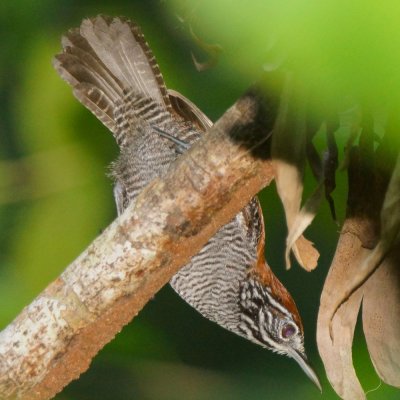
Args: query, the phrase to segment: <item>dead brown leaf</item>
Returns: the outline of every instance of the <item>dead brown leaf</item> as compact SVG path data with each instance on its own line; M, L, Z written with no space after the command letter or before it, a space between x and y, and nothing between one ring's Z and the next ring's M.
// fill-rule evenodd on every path
M302 235L305 230L312 222L316 214L322 199L324 191L324 184L321 182L302 208L298 211L290 228L287 236L285 256L286 264L290 266L290 251L292 250L297 260L300 260L300 265L309 272L316 267L319 256L319 252L313 247L313 243L307 239Z
M313 216L310 208L300 211L303 191L303 179L306 156L307 135L306 130L306 101L298 102L294 100L292 76L287 74L286 80L282 96L281 105L272 137L272 146L271 151L274 167L277 191L284 208L288 230L286 245L285 260L287 269L291 268L290 257L291 250L298 262L308 272L316 267L319 254L317 250L313 247L313 243L306 239L302 235L307 226L311 223Z
M337 249L322 292L317 327L317 338L318 348L325 367L328 378L336 392L345 400L366 399L354 369L352 359L352 345L354 330L361 302L363 302L362 318L364 331L369 352L374 366L379 376L385 383L398 387L400 386L400 318L400 271L399 267L400 245L388 256L370 278L356 290L351 293L347 301L334 312L342 295L341 288L345 282L351 281L358 272L359 268L372 256L374 251L364 248L353 226L356 222L349 219L344 225Z
M325 282L321 298L317 326L317 341L319 352L324 364L327 376L335 391L345 400L357 400L365 399L365 395L354 370L352 359L352 346L354 331L363 293L362 287L353 293L345 304L341 306L334 316L331 325L331 318L338 296L338 288L353 275L364 258L369 254L370 250L363 248L361 241L356 235L347 229L346 224L353 224L348 220L344 226L332 264Z
M363 327L369 352L376 371L382 380L386 383L393 386L400 387L400 277L400 248L398 245L395 251L391 253L378 269L364 285L364 293L362 313L363 319Z
M338 309L351 295L359 287L373 274L388 254L397 244L400 238L400 157L399 155L394 169L385 195L381 213L381 232L379 241L373 250L357 268L349 278L337 286L337 290L336 303L333 309L332 318Z

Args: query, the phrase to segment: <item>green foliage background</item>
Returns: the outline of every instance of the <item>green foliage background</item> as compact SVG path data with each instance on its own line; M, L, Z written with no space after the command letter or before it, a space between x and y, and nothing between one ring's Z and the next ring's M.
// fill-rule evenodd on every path
M115 0L112 5L104 0L62 0L54 1L4 0L0 6L0 328L4 327L97 236L115 217L111 182L106 178L107 166L116 156L117 148L107 130L73 98L70 90L51 67L51 58L59 51L61 34L71 27L78 26L82 18L100 13L130 17L140 25L158 60L168 86L185 94L214 120L261 74L264 65L285 57L303 80L318 89L319 103L329 107L340 105L344 88L350 88L350 95L360 95L364 103L375 104L377 98L396 107L399 62L397 25L399 8L394 0L378 6L373 2L264 1L242 2L227 1L161 1ZM326 204L308 234L322 253L318 270L309 274L296 267L284 273L283 248L285 233L283 212L272 186L261 195L267 226L267 257L274 270L293 294L304 320L307 347L311 359L322 379L324 390L321 396L293 361L263 350L223 330L202 318L165 286L143 310L94 360L88 372L57 396L57 400L120 399L156 400L205 399L337 399L327 382L315 345L315 328L319 297L337 239L337 226L331 221ZM202 73L197 73L190 58L193 50L200 60L208 56L199 52L190 37L188 25L181 23L177 16L184 17L203 40L222 44L223 50L216 68ZM354 348L354 361L365 390L377 387L379 380L372 368L361 332L358 328ZM394 399L399 397L399 391L384 385L368 395L370 399ZM335 193L336 204L342 217L345 204L345 176L339 175L341 186Z

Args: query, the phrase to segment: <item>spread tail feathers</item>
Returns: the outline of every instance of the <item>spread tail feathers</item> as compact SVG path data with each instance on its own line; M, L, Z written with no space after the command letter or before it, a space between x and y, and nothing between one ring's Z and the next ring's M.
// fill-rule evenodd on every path
M119 133L116 111L117 107L123 103L127 95L132 95L153 101L166 111L171 111L171 105L163 79L155 59L139 28L131 22L122 18L114 18L103 16L83 20L80 28L71 30L62 39L63 52L55 57L53 64L56 69L63 79L73 87L74 93L78 100L94 114L103 124L111 130L119 141Z

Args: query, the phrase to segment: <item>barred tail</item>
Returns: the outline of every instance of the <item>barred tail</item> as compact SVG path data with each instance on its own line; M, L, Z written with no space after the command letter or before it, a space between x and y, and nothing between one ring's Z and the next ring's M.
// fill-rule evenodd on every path
M91 19L85 19L79 28L70 30L63 38L62 42L63 52L56 56L53 63L60 76L72 86L74 94L79 101L86 107L107 127L113 132L118 142L124 141L120 136L123 132L118 127L116 112L118 106L123 105L128 94L154 101L162 110L171 111L171 105L163 79L155 59L138 26L123 18L113 18L105 16L98 16Z

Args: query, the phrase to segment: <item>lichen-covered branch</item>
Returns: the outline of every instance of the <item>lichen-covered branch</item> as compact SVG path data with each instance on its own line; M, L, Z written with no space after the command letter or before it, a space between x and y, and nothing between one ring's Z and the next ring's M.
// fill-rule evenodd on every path
M207 241L221 226L229 221L258 191L272 180L273 172L265 148L254 145L266 138L273 125L275 105L265 104L264 99L254 92L249 92L239 99L195 146L176 162L165 177L153 181L116 221L111 224L98 238L7 327L0 334L0 399L49 399L88 368L92 358L109 341L137 314L146 303Z

